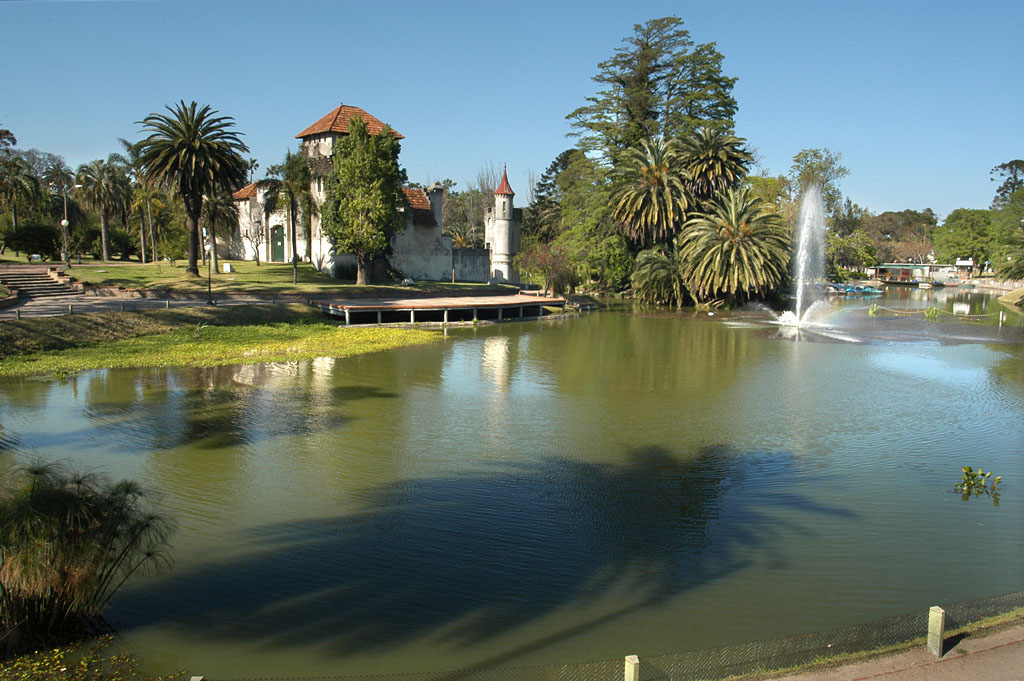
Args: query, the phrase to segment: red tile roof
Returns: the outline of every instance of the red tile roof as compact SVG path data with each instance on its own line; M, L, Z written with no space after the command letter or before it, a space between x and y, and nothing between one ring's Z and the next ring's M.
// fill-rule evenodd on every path
M418 209L430 210L431 206L428 198L422 189L409 187L403 187L403 191L411 208Z
M412 212L413 221L416 225L432 227L438 225L431 210L430 202L427 196L423 190L418 188L403 187L403 191Z
M257 183L252 183L233 193L231 198L234 200L243 200L251 198L257 195Z
M332 132L343 134L349 134L348 125L351 120L357 117L361 117L366 126L369 133L373 135L379 134L383 129L385 124L362 109L354 106L340 105L322 118L296 135L295 138L303 138L321 133ZM393 130L398 139L404 139L404 136Z
M495 195L507 195L514 196L514 192L511 188L507 178L507 173L505 169L503 169L503 174L501 182L499 186L495 192L494 191Z

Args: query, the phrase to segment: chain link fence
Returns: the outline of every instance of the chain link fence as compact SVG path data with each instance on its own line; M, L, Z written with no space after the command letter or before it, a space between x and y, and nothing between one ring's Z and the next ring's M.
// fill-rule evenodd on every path
M739 677L754 677L774 671L815 663L825 663L847 654L903 647L917 643L923 646L928 632L928 609L917 613L897 616L872 622L807 634L676 653L640 657L632 677L624 658L584 663L507 668L468 669L452 671L364 676L279 677L260 681L623 681L625 674L626 681L714 681ZM944 606L947 638L955 636L959 630L983 619L1024 608L1024 590L1009 594ZM206 677L205 681L230 681ZM232 681L258 681L234 679Z

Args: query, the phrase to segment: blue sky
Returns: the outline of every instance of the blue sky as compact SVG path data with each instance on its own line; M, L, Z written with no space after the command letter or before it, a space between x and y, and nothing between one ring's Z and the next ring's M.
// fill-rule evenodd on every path
M508 164L509 179L523 204L528 196L528 171L540 174L559 152L571 145L566 115L593 93L597 63L609 57L635 24L666 15L680 15L696 42L717 42L727 75L738 77L736 132L756 148L765 169L783 174L800 148L825 147L840 152L851 173L840 185L847 197L875 212L930 207L943 216L957 207L988 207L995 190L988 171L999 163L1024 156L1024 59L1020 51L1024 1L964 1L670 2L312 2L208 1L84 2L0 2L4 57L0 61L0 124L15 133L21 148L33 147L63 155L72 167L118 150L117 138L139 139L138 120L181 99L206 103L234 119L262 169L282 159L295 134L342 102L364 108L405 135L401 160L413 182L451 177L463 188L481 166Z

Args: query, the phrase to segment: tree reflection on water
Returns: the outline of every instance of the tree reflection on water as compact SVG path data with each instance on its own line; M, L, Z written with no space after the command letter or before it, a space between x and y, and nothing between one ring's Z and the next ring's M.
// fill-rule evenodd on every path
M727 447L709 447L686 459L660 448L630 450L620 463L596 463L560 458L533 465L512 465L497 473L405 480L374 491L362 513L260 526L245 538L250 551L226 561L185 569L163 581L135 589L119 603L119 614L131 626L168 621L207 636L260 641L272 645L325 643L339 656L359 648L379 646L437 633L470 644L528 624L563 607L588 605L613 588L630 594L614 613L574 622L567 636L600 624L612 616L656 604L748 565L739 548L754 546L770 551L772 533L781 523L766 513L774 503L824 515L852 516L849 512L826 508L786 491L748 504L745 478L784 474L791 469L789 455L739 452ZM550 632L542 638L549 644L560 636Z

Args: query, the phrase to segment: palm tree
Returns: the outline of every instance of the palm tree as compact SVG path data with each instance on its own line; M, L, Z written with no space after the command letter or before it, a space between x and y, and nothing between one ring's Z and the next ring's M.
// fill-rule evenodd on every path
M128 157L117 155L122 161L133 184L130 211L137 211L139 222L139 231L141 262L146 263L146 219L142 212L145 205L150 231L152 233L152 199L155 183L152 178L147 177L140 159L141 151L138 145L123 138L117 138ZM155 260L156 255L151 246L150 258Z
M293 284L297 282L297 223L300 216L305 224L307 257L311 255L311 238L310 229L312 213L316 208L312 198L310 172L304 156L299 153L292 153L289 149L283 163L271 166L267 171L274 177L263 184L267 188L268 200L273 206L282 201L288 211L291 233L293 276Z
M1024 220L1022 220L1022 227L1016 230L1012 240L1014 248L1007 255L1005 261L996 266L996 275L1002 279L1015 279L1019 280L1024 279Z
M734 136L720 129L711 127L702 127L695 132L693 136L682 140L683 163L689 175L687 185L696 203L701 206L726 189L737 186L747 173L747 167L754 159L743 146L746 140Z
M129 189L127 178L115 162L96 160L79 167L76 179L76 189L83 202L99 211L101 230L101 243L102 259L106 261L110 259L109 214L128 199Z
M216 227L219 225L224 227L228 234L238 223L238 207L229 194L222 192L204 198L203 215L205 224L208 228L210 244L211 244L212 271L217 272L218 268L218 260L216 246Z
M713 297L722 292L733 297L744 295L751 291L763 293L779 285L784 279L789 261L790 243L781 218L776 214L763 211L761 200L752 196L747 188L729 189L708 203L708 212L698 214L688 220L676 241L681 259L685 264L685 278L688 289L698 297Z
M34 174L30 165L23 159L17 156L11 155L0 160L0 203L12 211L13 231L17 232L18 224L17 202L21 200L32 202L38 201L41 195L41 189L39 180Z
M671 238L685 219L685 214L690 202L684 183L688 177L683 165L679 146L675 141L660 138L644 140L639 147L626 150L620 157L620 165L614 172L615 178L621 183L612 196L614 218L625 227L626 235L642 245L658 242L664 242Z
M637 257L635 269L631 277L631 282L635 297L644 302L660 304L669 304L674 302L677 306L681 306L685 296L684 266L677 245L670 251L662 246L640 252Z
M198 277L199 224L204 195L221 191L228 192L244 184L247 175L248 165L241 155L249 150L234 130L234 118L219 115L207 105L200 107L194 101L187 106L183 100L173 108L166 106L171 115L152 113L142 121L143 131L150 134L138 144L140 151L139 161L147 177L156 180L165 180L174 185L184 204L189 237L187 273Z

